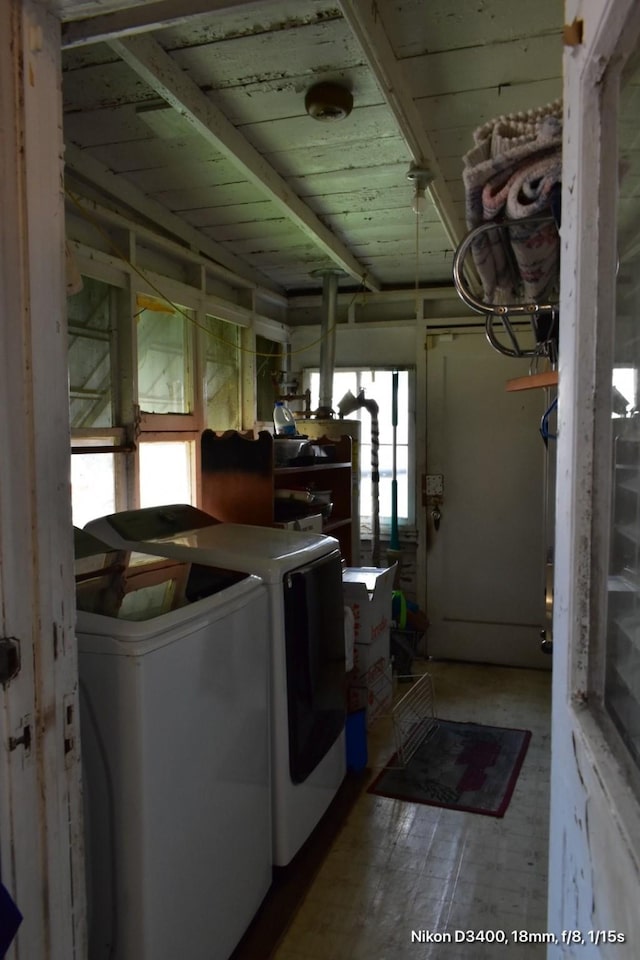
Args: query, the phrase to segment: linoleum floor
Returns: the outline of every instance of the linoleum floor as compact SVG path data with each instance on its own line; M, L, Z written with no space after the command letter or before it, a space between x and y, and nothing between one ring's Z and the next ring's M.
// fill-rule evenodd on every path
M413 672L429 671L433 681L437 716L441 718L531 729L532 739L508 810L502 819L391 800L363 792L352 808L274 955L275 960L470 960L543 960L545 955L546 911L550 737L551 673L546 671L416 661ZM372 780L394 751L393 725L389 717L375 721L369 732L369 762ZM467 931L484 931L485 942L459 939ZM502 934L510 939L506 945L486 941Z

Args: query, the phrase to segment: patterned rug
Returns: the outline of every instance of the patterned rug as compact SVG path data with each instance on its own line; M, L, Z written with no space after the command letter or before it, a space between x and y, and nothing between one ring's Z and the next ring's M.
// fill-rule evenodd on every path
M435 731L421 744L404 768L399 766L396 754L368 788L369 793L401 800L497 817L502 817L507 809L531 738L530 731L443 720L439 719Z

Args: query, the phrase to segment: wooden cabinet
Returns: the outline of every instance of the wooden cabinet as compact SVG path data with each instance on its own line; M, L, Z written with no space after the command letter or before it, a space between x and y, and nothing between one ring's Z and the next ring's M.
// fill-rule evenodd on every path
M230 431L220 434L205 429L201 438L201 508L221 521L271 526L297 515L302 519L311 512L320 512L320 508L277 499L275 491L293 489L316 491L331 491L331 513L323 521L322 532L338 539L343 557L349 565L352 561L352 440L348 435L335 440L324 437L313 440L313 444L321 448L326 456L303 457L293 465L277 466L274 454L274 438L264 430L255 439L252 433Z

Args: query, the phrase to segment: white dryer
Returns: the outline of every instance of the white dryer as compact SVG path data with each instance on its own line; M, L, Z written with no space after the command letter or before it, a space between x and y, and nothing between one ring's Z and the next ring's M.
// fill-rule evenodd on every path
M272 882L270 786L268 597L266 587L257 577L159 556L115 552L83 531L76 531L76 584L83 775L85 799L90 960L227 960L255 915Z
M337 540L322 535L265 527L222 523L190 505L170 505L110 515L87 524L86 530L115 545L157 552L202 564L213 564L257 575L267 584L270 597L272 766L274 865L287 865L311 833L335 795L345 776L345 676L344 615L341 562Z

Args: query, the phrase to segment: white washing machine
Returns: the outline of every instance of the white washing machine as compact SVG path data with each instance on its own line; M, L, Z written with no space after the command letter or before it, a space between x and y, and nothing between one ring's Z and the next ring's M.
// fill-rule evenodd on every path
M222 523L189 505L173 505L115 514L92 522L85 528L115 545L160 552L182 559L219 565L260 576L269 587L272 655L271 703L274 864L286 866L314 829L345 777L345 678L344 611L340 554L336 539L322 535L265 527Z
M268 593L260 578L175 559L113 551L83 531L76 531L76 588L89 925L89 960L227 960L259 908L272 882L271 794L270 773Z

